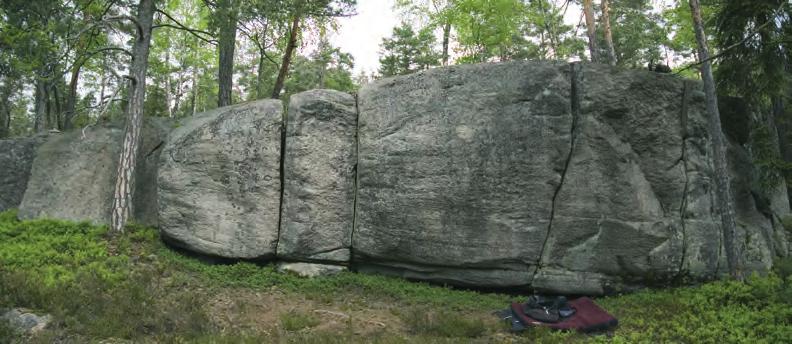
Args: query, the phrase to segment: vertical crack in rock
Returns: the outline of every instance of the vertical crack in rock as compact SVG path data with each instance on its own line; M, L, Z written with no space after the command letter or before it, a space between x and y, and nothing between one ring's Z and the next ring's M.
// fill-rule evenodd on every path
M687 143L688 133L687 129L689 101L691 96L690 83L683 80L683 85L682 104L680 116L681 138L681 155L680 159L682 163L685 182L679 212L682 235L682 250L680 262L676 278L682 277L686 260L688 240L685 222L685 214L687 207L689 184L687 152Z
M583 79L582 66L580 63L570 63L570 67L571 81L570 104L572 120L570 131L570 146L568 154L566 158L559 183L554 192L552 199L550 215L547 232L542 245L538 258L536 268L531 279L531 285L542 266L547 245L552 233L553 222L555 215L557 199L564 184L566 177L573 155L578 128L578 124L582 97L582 77Z
M355 125L355 159L354 172L353 194L354 192L353 201L352 226L350 233L349 244L349 265L351 266L354 259L354 235L357 228L358 202L359 175L360 157L359 153L360 135L360 120L359 99L359 95L354 93L355 105L355 112L356 116Z
M283 106L285 108L282 113L281 126L281 130L279 171L280 187L280 197L278 219L277 236L275 242L275 250L274 254L276 258L278 257L279 247L282 229L284 204L285 182L285 165L286 143L286 139L288 120L288 104Z

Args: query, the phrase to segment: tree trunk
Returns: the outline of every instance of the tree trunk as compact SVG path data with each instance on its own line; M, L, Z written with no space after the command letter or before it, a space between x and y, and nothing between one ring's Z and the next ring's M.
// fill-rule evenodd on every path
M165 96L167 113L169 118L173 118L173 112L171 106L173 99L172 91L173 85L171 78L170 67L170 50L169 48L165 50L165 64L166 68L165 75ZM167 43L170 48L171 42L169 40Z
M232 105L233 71L237 24L237 10L232 0L222 0L218 2L218 12L222 19L219 31L218 44L219 54L218 77L218 83L219 87L218 94L218 107Z
M600 61L596 38L596 26L593 9L592 0L583 0L583 6L584 14L586 22L587 29L588 43L592 62L598 62Z
M614 67L617 63L617 59L613 42L611 26L610 21L610 15L609 0L601 0L602 14L602 20L604 31L604 35L606 46L606 51L608 60L607 63Z
M6 138L10 136L11 104L11 99L12 93L15 88L11 81L7 78L3 81L2 88L0 88L0 139Z
M450 21L446 21L446 22L443 28L442 55L442 62L443 66L448 66L450 54L449 53L450 33L451 29L451 25Z
M33 125L34 132L42 132L46 130L47 125L46 121L47 103L47 83L44 79L44 76L37 76L35 85L34 116L34 127Z
M256 87L256 99L261 99L265 98L264 77L265 77L264 72L265 60L264 51L260 49L259 54Z
M129 89L125 131L121 153L119 157L117 178L114 195L114 200L111 215L111 230L122 233L130 212L135 169L140 142L140 133L143 120L143 108L145 97L145 88L153 18L153 14L155 9L154 0L140 0L137 15L137 21L140 26L133 48L133 58L129 69L132 79Z
M773 115L775 119L780 155L782 160L787 163L792 163L792 143L790 139L790 133L792 133L792 126L790 120L786 114L785 105L783 99L777 96L776 97L772 97ZM787 197L792 205L792 183L787 183Z
M198 75L197 68L194 67L192 70L192 88L191 92L190 111L190 115L193 117L196 111L198 92Z
M52 93L51 102L55 105L50 107L48 110L51 116L51 129L63 130L62 121L62 116L63 110L61 104L60 92L59 92L57 84L51 84Z
M293 53L296 47L299 28L300 17L299 13L295 13L292 24L288 43L286 47L278 76L272 93L270 98L279 99L289 68Z
M709 57L709 52L701 14L699 0L689 0L695 33L698 44L699 58L701 62L701 74L704 86L708 119L708 129L712 142L715 181L716 187L717 204L721 218L724 246L729 272L734 278L742 279L742 269L740 261L740 252L735 242L736 224L734 208L732 204L732 196L726 155L727 143L723 135L717 101L716 89Z
M66 100L65 108L63 116L63 128L67 130L72 128L72 120L75 115L77 98L78 94L77 93L78 84L82 66L84 61L77 61L72 69L69 85L69 89Z

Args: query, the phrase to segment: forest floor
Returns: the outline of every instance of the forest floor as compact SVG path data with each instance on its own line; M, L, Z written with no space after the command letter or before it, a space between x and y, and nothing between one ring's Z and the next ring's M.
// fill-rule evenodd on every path
M44 329L32 335L15 332L7 323L0 323L0 343L417 343L507 343L606 342L771 343L792 342L792 279L779 277L784 271L764 277L751 277L748 282L720 281L697 286L644 291L595 299L597 303L619 318L620 326L611 333L591 335L535 329L516 336L492 312L506 308L511 300L522 300L525 296L458 290L386 277L345 272L334 276L309 279L277 272L272 266L249 263L213 264L177 252L162 244L155 230L131 225L125 234L111 237L103 226L49 220L17 221L13 212L0 213L0 309L26 308L38 314L51 314L52 322Z

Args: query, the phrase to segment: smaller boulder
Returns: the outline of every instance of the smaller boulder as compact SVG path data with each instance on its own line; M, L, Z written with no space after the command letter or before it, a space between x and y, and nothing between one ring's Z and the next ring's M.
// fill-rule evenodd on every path
M18 308L16 309L12 309L0 314L0 321L5 321L13 328L18 331L28 334L34 334L46 328L46 327L51 321L51 315L44 315L40 316L31 312L31 311L24 309Z

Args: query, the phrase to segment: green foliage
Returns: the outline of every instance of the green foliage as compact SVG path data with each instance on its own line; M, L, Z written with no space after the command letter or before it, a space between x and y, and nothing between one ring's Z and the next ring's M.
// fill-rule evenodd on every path
M597 302L620 319L620 327L610 336L590 336L532 328L523 335L514 338L490 315L493 310L505 308L511 300L524 297L457 290L380 276L346 273L324 278L307 279L276 272L272 266L260 266L250 263L212 264L174 252L160 243L156 231L131 224L121 237L108 237L102 227L47 220L17 221L14 211L0 213L0 253L12 250L22 257L10 259L4 255L0 267L0 307L25 307L54 315L54 323L35 342L50 342L62 337L79 342L93 342L113 338L142 342L253 343L265 338L277 342L312 343L385 342L389 343L482 341L533 342L752 342L791 342L792 335L792 279L780 277L792 264L780 259L775 264L776 273L763 277L753 276L746 282L724 281L693 287L662 290L645 290L631 294L599 298ZM285 311L276 320L283 331L271 333L222 330L212 321L208 307L212 293L244 290L281 295L299 300L312 299L320 303L358 304L368 308L370 302L395 305L389 311L402 322L407 333L375 332L363 336L357 335L353 319L341 330L327 331L321 318L307 310ZM24 339L0 324L0 338L29 342ZM52 253L61 249L80 259ZM89 263L85 268L74 267L78 259ZM115 256L128 258L114 263Z
M176 286L160 286L164 269L150 258L158 237L155 231L133 225L127 228L126 237L110 238L106 235L106 228L88 224L49 220L17 221L14 211L0 213L0 307L22 307L36 309L52 314L56 320L54 327L68 330L70 334L95 338L111 337L129 339L146 337L179 335L188 337L209 330L210 323L200 301L204 296L193 291L184 291ZM128 257L134 257L135 263Z
M338 90L344 92L354 92L358 87L352 79L351 71L354 65L354 60L352 56L331 45L327 39L322 38L315 52L310 57L295 56L290 68L289 78L285 81L285 97L304 91L317 88Z
M420 70L424 70L440 64L440 55L433 46L435 43L435 38L431 27L427 27L416 33L410 24L402 22L401 26L394 28L392 37L383 39L381 52L379 73L385 77L397 75L409 74Z
M792 234L792 216L787 215L782 218L782 224L787 233Z
M102 238L107 232L106 228L93 226L87 223L74 223L51 220L23 221L9 220L16 215L12 212L0 214L0 237L0 271L12 268L25 271L47 286L55 286L73 281L81 273L95 274L107 280L118 280L124 275L118 272L118 268L126 263L127 257L122 255L116 256L109 256Z
M449 10L447 15L457 32L457 39L463 54L459 61L463 63L482 62L494 60L504 61L508 59L509 52L514 51L521 40L516 38L521 37L521 24L525 18L526 6L521 0L457 0Z
M774 273L776 273L780 278L785 279L789 279L792 274L792 258L786 257L788 258L778 258L774 260L773 269Z
M630 0L626 1L613 1L611 8L611 18L614 47L619 65L628 66L634 68L642 68L650 62L659 62L664 60L662 46L670 46L669 37L673 36L661 26L662 22L661 16L652 12L652 3L642 0ZM599 43L598 47L605 47L604 38L600 38L604 41ZM689 8L686 14L690 18ZM691 35L693 30L688 30Z
M720 90L743 96L752 106L767 104L772 98L789 97L789 92L792 88L792 79L790 72L790 56L792 49L792 4L785 0L734 0L721 3L716 12L715 33L717 47L730 50L720 59L716 75Z
M759 125L752 130L751 137L751 144L753 160L757 174L757 181L759 190L766 194L771 194L783 181L792 182L792 163L784 161L780 156L777 139L773 135L768 127L764 125Z
M693 288L683 288L655 291L644 291L633 294L606 298L599 301L602 305L620 319L620 327L615 338L622 342L687 342L691 343L704 342L789 342L792 338L792 297L792 285L789 280L785 281L774 275L766 277L752 276L747 282L725 281L708 284Z

